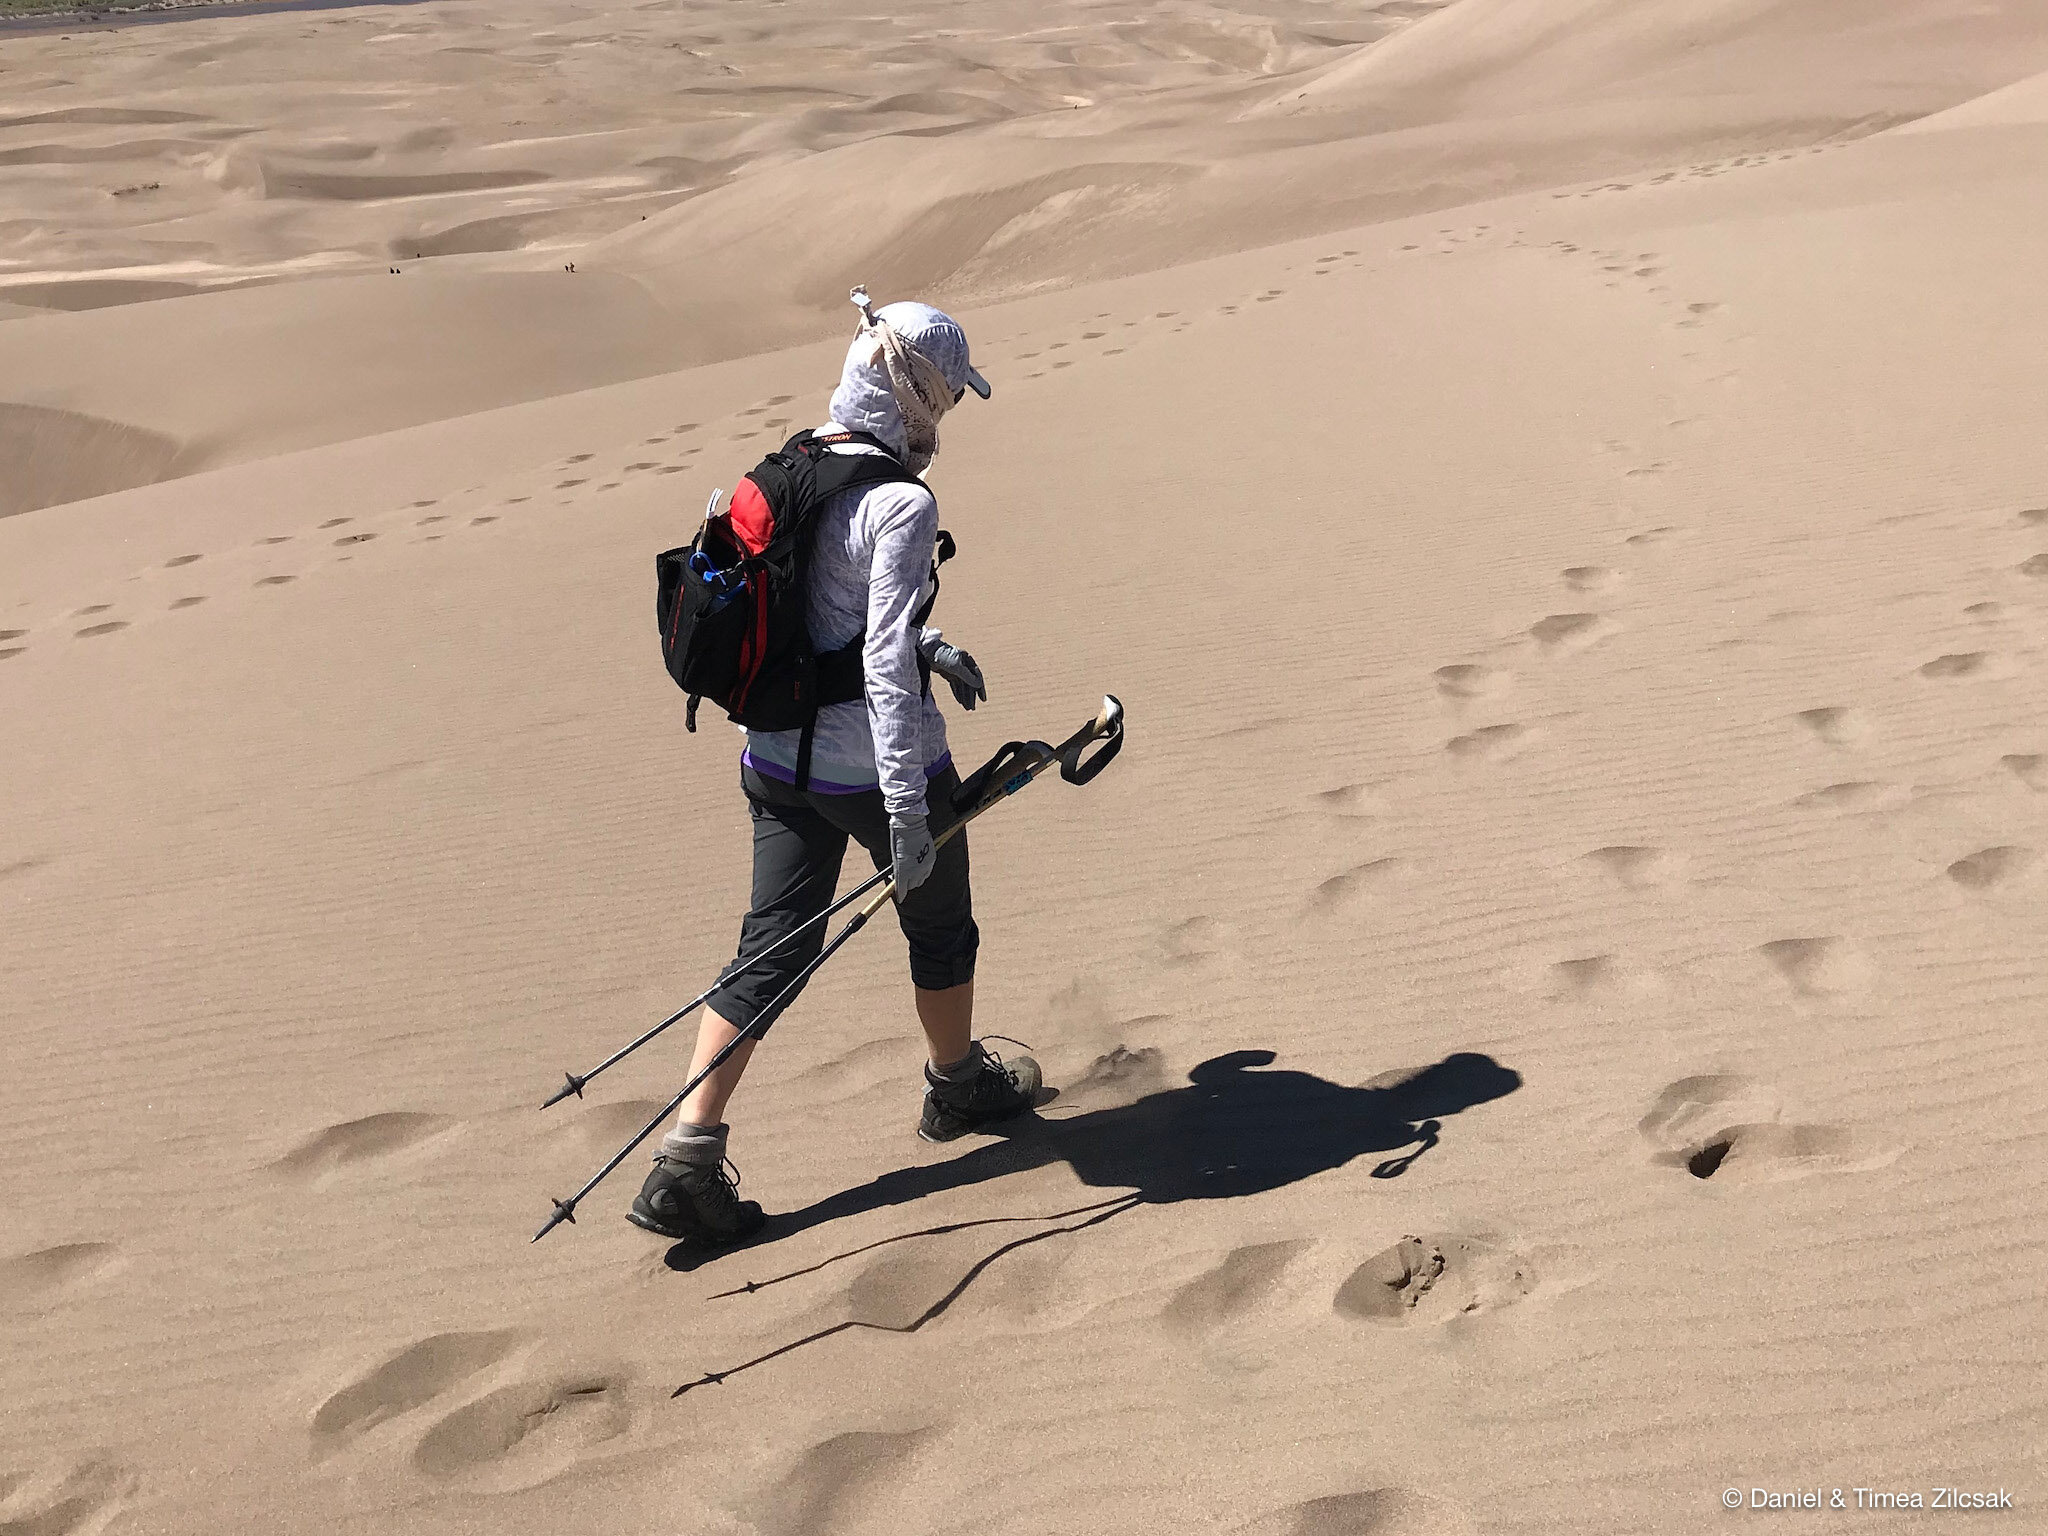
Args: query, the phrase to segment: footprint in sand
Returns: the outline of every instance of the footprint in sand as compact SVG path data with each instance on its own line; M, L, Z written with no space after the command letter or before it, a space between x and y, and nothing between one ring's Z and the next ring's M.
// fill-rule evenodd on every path
M186 554L169 559L165 563L165 568L169 569L181 567L195 562L203 558L201 554Z
M1471 1536L1476 1528L1460 1506L1440 1496L1405 1487L1391 1486L1321 1497L1290 1504L1235 1528L1234 1536Z
M1842 781L1801 795L1793 802L1796 806L1842 813L1861 811L1896 802L1904 797L1903 792L1890 785L1877 781Z
M594 458L594 454L586 452L570 456L563 460L563 464L572 465L585 463Z
M513 1331L444 1333L420 1339L339 1387L318 1406L311 1420L310 1434L315 1458L326 1457L379 1424L419 1408L506 1358L520 1339Z
M1163 1054L1157 1047L1130 1048L1120 1043L1094 1059L1086 1069L1068 1079L1060 1092L1060 1103L1092 1108L1126 1105L1169 1087ZM1126 1025L1135 1026L1158 1021L1165 1016L1148 1016L1125 1021Z
M1986 652L1946 653L1918 667L1919 676L1941 680L1984 676L1998 670L1994 654Z
M375 539L377 535L373 532L363 532L340 537L332 541L334 547L344 547L367 542Z
M1452 664L1435 669L1434 675L1438 693L1447 698L1461 701L1497 696L1512 687L1512 673L1478 664Z
M1839 936L1775 939L1758 947L1757 953L1776 971L1797 996L1812 998L1835 996L1859 990L1867 983L1871 971L1867 957Z
M510 1383L448 1413L423 1435L412 1455L413 1466L432 1478L474 1480L501 1491L534 1486L569 1470L590 1449L626 1434L633 1424L622 1375L614 1373L589 1373Z
M1832 745L1851 745L1868 738L1871 729L1866 717L1852 708L1836 707L1819 707L1798 712L1794 717L1822 741Z
M2048 793L2048 754L2007 754L2001 758L2001 764L2017 777L2029 788L2037 792Z
M1212 1266L1176 1291L1161 1310L1161 1321L1173 1330L1186 1333L1203 1332L1261 1308L1280 1291L1290 1264L1313 1246L1306 1240L1296 1239L1241 1246L1231 1250Z
M1632 891L1673 886L1684 882L1686 862L1683 858L1656 847L1644 845L1610 845L1590 851L1584 859Z
M1313 798L1317 807L1328 813L1348 819L1369 819L1386 814L1387 806L1385 800L1365 784L1350 784L1315 793Z
M1588 1000L1623 989L1631 980L1614 954L1602 953L1556 961L1546 967L1539 981L1539 989L1543 995L1560 1000L1575 999Z
M586 478L573 478L556 483L553 488L558 491L571 489L588 483Z
M40 1299L88 1284L120 1268L119 1254L112 1242L92 1241L50 1246L0 1262L0 1296L9 1299Z
M1561 653L1585 649L1619 632L1621 626L1601 615L1592 613L1569 613L1548 616L1530 627L1528 633L1546 652Z
M274 1171L291 1178L317 1181L349 1165L390 1155L430 1140L456 1123L447 1116L394 1110L332 1125L312 1135L268 1166Z
M208 599L203 595L191 595L177 598L170 603L169 608L174 611L185 609L203 603Z
M1609 590L1618 585L1622 579L1619 573L1605 566L1571 566L1560 573L1564 585L1571 590L1581 592L1595 592Z
M1530 1293L1536 1280L1525 1257L1471 1236L1406 1236L1358 1266L1337 1290L1332 1304L1338 1315L1356 1321L1399 1326L1436 1324L1509 1305Z
M2028 874L2040 860L2036 850L2020 845L2000 845L1982 849L1950 864L1946 870L1947 877L1965 890L1988 891L2011 884Z
M2036 526L2048 524L2048 507L2022 508L2017 514L2018 522L2024 526Z
M1308 899L1308 912L1329 912L1348 905L1401 875L1405 869L1404 861L1396 857L1382 857L1363 862L1328 878L1319 883Z
M343 516L327 520L317 525L320 530L327 530L344 525L353 521L353 517Z
M75 632L75 638L94 637L118 632L128 627L127 622L115 620L88 626Z
M2032 578L2048 578L2048 552L2035 555L2022 563L2017 568L2019 574Z
M1842 1126L1785 1123L1775 1094L1751 1080L1731 1073L1683 1078L1664 1089L1637 1128L1651 1147L1653 1165L1683 1171L1696 1179L1735 1183L1772 1181L1825 1172L1859 1171L1882 1165L1891 1159Z
M1627 545L1640 547L1663 542L1676 535L1680 530L1672 525L1662 525L1628 536L1624 541Z
M1225 956L1228 948L1229 930L1215 919L1205 915L1197 915L1170 925L1160 936L1160 945L1166 964L1175 967L1196 966L1215 961Z
M1536 734L1529 728L1515 723L1503 723L1484 727L1453 738L1446 743L1445 750L1456 757L1490 761L1504 760L1526 747Z
M277 586L290 583L297 579L296 575L283 574L259 578L253 585L260 586Z
M114 1463L90 1461L72 1465L63 1471L23 1477L0 1476L0 1532L8 1536L97 1536L117 1518L123 1506L139 1492L142 1479L132 1470Z
M577 1159L591 1156L608 1157L622 1143L645 1127L663 1106L665 1100L637 1099L588 1104L568 1119L552 1123L542 1132L550 1142L558 1140L567 1144Z

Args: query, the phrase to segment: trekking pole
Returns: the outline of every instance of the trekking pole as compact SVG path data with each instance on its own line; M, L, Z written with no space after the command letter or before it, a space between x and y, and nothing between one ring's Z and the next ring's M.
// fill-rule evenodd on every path
M1069 782L1084 783L1120 748L1122 705L1112 696L1106 696L1102 713L1057 749L1038 742L1006 744L990 762L964 782L954 796L955 808L970 808L954 826L963 826L994 802L987 793L993 780L1010 781L1028 760L1058 760L1064 766L1071 757L1078 766L1078 752L1099 738L1109 739L1110 745L1092 758L1083 778L1069 778ZM581 1099L585 1085L703 1006L739 973L774 956L814 925L826 922L880 884L891 872L882 869L819 913L720 977L711 987L583 1074L565 1072L565 1083L539 1106L545 1110L573 1095ZM950 835L950 830L935 840L935 846ZM1048 764L1041 761L1034 774ZM1019 789L1028 777L1014 785Z
M890 870L878 871L847 894L726 974L700 995L584 1073L565 1072L565 1084L539 1106L544 1110L572 1095L581 1099L584 1085L648 1043L706 1003L740 971L752 967L773 956L813 926L824 923L888 878Z
M730 1057L743 1041L760 1038L758 1022L729 1040L700 1071L690 1078L682 1090L567 1201L554 1201L555 1210L530 1241L536 1243L562 1221L575 1222L575 1207L605 1178L671 1116L697 1087ZM763 1011L761 1018L772 1019L777 1006L796 992L894 894L894 882L892 877L848 922L815 959L807 964Z
M1114 696L1105 696L1102 711L1056 748L1039 741L1008 743L956 791L954 804L963 814L933 841L935 849L996 804L1023 789L1048 767L1059 764L1062 778L1075 785L1088 783L1119 752L1123 738L1122 705ZM536 1243L564 1221L574 1224L578 1204L668 1119L708 1076L724 1063L745 1039L758 1039L765 1030L758 1021L724 1045L651 1120L569 1199L553 1201L554 1211L530 1241ZM878 871L881 887L854 915L813 961L809 962L761 1012L760 1019L773 1019L780 1005L795 994L895 893L893 871ZM1098 740L1105 744L1084 760L1082 753Z

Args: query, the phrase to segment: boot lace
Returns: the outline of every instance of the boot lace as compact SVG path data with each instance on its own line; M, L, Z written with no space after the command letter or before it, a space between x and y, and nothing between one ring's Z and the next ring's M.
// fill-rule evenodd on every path
M740 1202L738 1192L741 1180L739 1170L729 1157L725 1157L717 1164L684 1165L682 1176L687 1183L693 1198L713 1206L721 1217L736 1217Z

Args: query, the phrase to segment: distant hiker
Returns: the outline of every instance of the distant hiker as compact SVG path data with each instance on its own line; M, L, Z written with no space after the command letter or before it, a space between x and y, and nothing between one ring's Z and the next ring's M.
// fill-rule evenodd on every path
M921 302L869 308L864 290L854 291L863 315L824 426L791 442L812 455L879 455L891 477L836 491L814 512L806 607L810 644L821 656L844 649L859 675L837 702L818 707L810 729L749 730L740 772L753 827L752 898L734 961L702 1017L692 1073L745 1032L761 1033L773 1020L768 1007L823 946L823 924L754 965L748 963L831 904L849 838L862 845L878 869L893 867L900 924L908 942L916 1010L929 1044L920 1135L941 1142L1030 1108L1039 1075L1027 1058L1009 1067L972 1036L973 982L979 935L972 913L967 838L933 841L954 818L952 796L959 783L929 679L937 673L966 710L988 695L974 659L925 625L937 589L938 505L920 478L938 449L938 420L971 389L985 399L991 388L972 365L965 333L951 317ZM727 1156L726 1106L757 1043L749 1038L687 1098L628 1219L669 1238L726 1244L758 1231L765 1219L758 1203L739 1200Z

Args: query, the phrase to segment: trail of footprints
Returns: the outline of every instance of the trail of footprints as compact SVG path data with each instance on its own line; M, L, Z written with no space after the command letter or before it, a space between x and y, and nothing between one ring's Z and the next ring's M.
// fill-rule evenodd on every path
M571 506L577 494L615 491L632 476L680 474L690 469L705 449L766 439L777 444L795 428L797 417L779 410L794 403L795 395L771 396L713 424L685 421L636 445L643 452L609 470L595 467L596 453L577 452L549 466L557 477L549 483L557 510ZM434 498L423 498L382 517L336 516L308 530L259 538L252 549L293 556L312 548L331 560L346 560L406 533L401 521L412 512L413 543L438 543L459 519L469 528L486 527L536 500L530 493L506 497L464 518ZM73 609L38 632L22 627L0 628L0 662L28 653L34 641L49 639L91 640L119 634L147 613L184 611L206 603L219 592L176 591L151 610L128 605L127 616L98 617L113 613L117 605L102 601ZM1076 339L1081 343L1115 342L1098 350L1104 357L1123 353L1143 332L1170 323L1172 333L1187 329L1191 318L1176 310L1162 310L1142 319L1117 322L1105 311ZM172 570L203 577L209 566L227 569L237 551L185 552L165 560L156 572L134 574L130 581ZM1068 350L1076 341L1062 338L1003 360L998 350L1013 338L1000 338L986 349L996 364L1027 361ZM298 569L262 571L246 579L254 591L287 587L311 573L301 560ZM1074 361L1066 356L1023 376L1034 379ZM1249 302L1271 302L1285 296L1283 288L1268 288ZM1332 255L1317 265L1319 274L1341 258ZM485 488L474 485L461 497L476 498ZM1238 313L1239 304L1224 304L1219 313ZM671 455L666 461L645 449Z
M1760 945L1756 956L1796 999L1820 1000L1860 991L1870 982L1870 959L1838 935L1787 937ZM2000 892L2032 876L2044 863L2039 850L2020 843L1997 843L1962 852L1941 871L1953 888L1974 895ZM1682 887L1688 878L1683 857L1650 846L1617 845L1591 850L1583 860L1627 890L1642 892ZM1511 693L1517 680L1509 670L1477 661L1440 666L1432 676L1436 692L1456 712L1484 706ZM1557 657L1598 643L1620 632L1619 624L1595 612L1549 614L1525 632L1540 658ZM1444 751L1456 760L1484 764L1502 763L1541 738L1540 729L1509 720L1470 727L1445 741ZM1876 729L1866 713L1853 707L1822 704L1796 712L1793 722L1824 748L1853 752L1870 742ZM1800 796L1797 805L1834 814L1853 814L1895 806L1909 794L1881 782L1851 779L1834 782ZM1614 955L1566 958L1551 965L1551 992L1558 997L1604 992L1625 980L1625 970ZM2013 675L2012 659L1986 651L1941 653L1915 669L1918 677L1936 685L1958 684ZM2048 792L2048 753L2009 752L1999 758L1997 770L2034 792ZM1605 565L1566 567L1559 579L1571 592L1609 593L1625 584L1625 573ZM1327 879L1310 900L1310 909L1325 908L1392 860L1372 860ZM2025 507L2012 514L1992 513L1993 526L2030 531L2048 522L2048 507ZM1649 549L1681 532L1660 526L1628 537L1626 545ZM2048 554L2029 556L2011 568L2025 579L2048 573ZM1318 797L1327 811L1333 796L1365 792L1356 786ZM1964 610L1978 616L2003 606L1981 601Z
M309 529L263 536L247 548L179 553L149 571L130 575L131 583L173 572L203 579L209 570L234 571L256 592L290 586L312 572L301 557L310 549L317 557L345 562L379 543L399 543L409 531L415 544L440 542L453 525L480 530L534 503L533 493L504 496L487 506L480 500L484 486L472 486L445 505L439 498L421 498L382 516L341 515L325 519ZM171 589L147 608L131 603L97 602L78 607L34 630L24 627L0 628L0 662L29 653L32 642L63 639L88 640L118 634L148 615L186 611L219 596L218 584L213 592ZM664 434L643 440L639 448L668 447L676 456L668 462L642 456L620 466L617 475L674 474L688 469L704 444L676 444L701 430L698 422L682 422ZM743 425L794 397L778 396L735 414L731 421ZM577 453L552 466L558 474L573 471L597 458L593 453ZM553 483L558 493L587 484L592 477L587 471ZM298 569L260 569L271 553L293 559ZM743 438L788 426L787 417L778 417L739 435ZM624 479L612 477L596 489L615 489ZM124 608L127 616L100 618ZM252 555L259 570L247 572ZM569 506L567 499L557 499L555 507Z
M578 496L615 490L636 476L677 474L690 470L706 447L780 439L796 426L797 415L781 411L797 397L775 394L713 424L685 421L636 445L644 451L607 470L595 466L595 452L573 453L551 466L557 477L548 482L555 508L568 508ZM380 517L342 516L328 519L310 530L269 535L256 541L254 551L296 556L313 549L329 560L347 560L412 532L414 543L442 541L453 525L483 528L537 501L530 492L501 498L487 510L471 505L467 517L428 497ZM1001 337L986 348L995 363L1041 361L1043 366L1022 375L1029 380L1071 365L1080 348L1093 348L1099 356L1121 355L1145 334L1163 327L1176 334L1191 325L1195 317L1171 308L1126 321L1101 311L1076 334L1004 356L1001 349L1019 338ZM76 608L36 632L20 627L0 628L0 661L27 654L33 641L44 639L94 640L122 633L150 610L101 602ZM159 572L186 571L199 578L212 568L229 568L234 551L184 552L164 561ZM1312 277L1365 268L1367 260L1353 247L1319 255L1309 270ZM311 572L300 558L297 569L266 569L246 578L254 591L288 587ZM205 604L219 592L172 589L155 612L179 613ZM1284 298L1289 290L1276 285L1216 307L1221 317ZM1492 225L1440 229L1445 248L1495 238ZM1559 616L1562 632L1547 642L1573 649L1600 637L1571 633L1571 616ZM1635 467L1627 473L1656 473L1663 465ZM476 485L456 499L475 498L485 489ZM2040 573L2048 575L2048 557L2043 557ZM416 512L409 529L402 519Z

